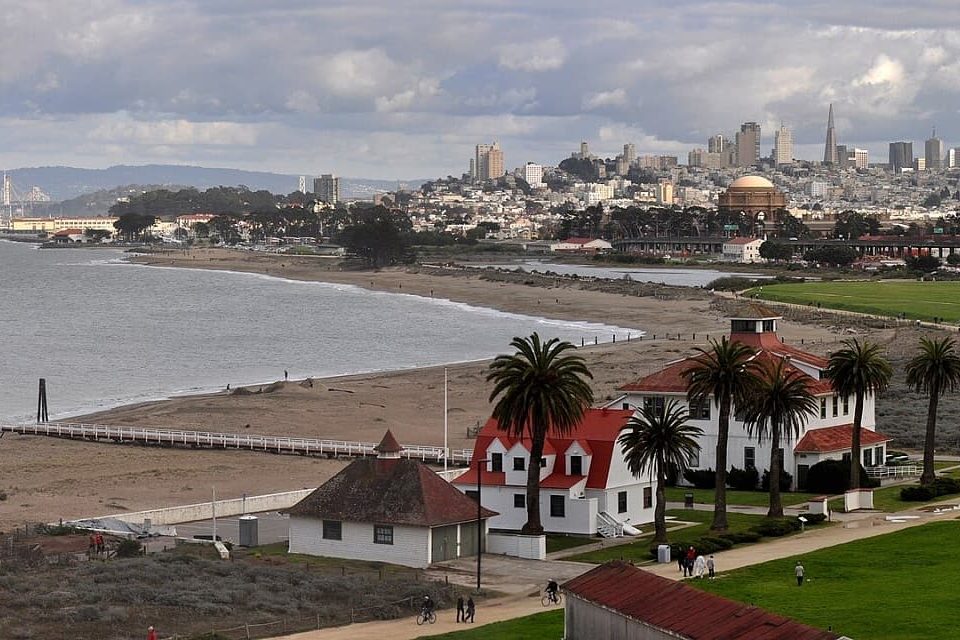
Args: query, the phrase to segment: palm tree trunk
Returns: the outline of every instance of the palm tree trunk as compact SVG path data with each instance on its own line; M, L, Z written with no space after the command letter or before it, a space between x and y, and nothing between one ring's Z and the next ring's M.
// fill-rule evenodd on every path
M665 515L666 500L665 496L666 474L666 465L663 459L662 455L658 455L657 466L657 476L655 512L655 532L654 543L667 543L667 538Z
M860 469L862 457L861 452L861 433L860 431L862 423L864 399L864 391L858 390L856 394L854 419L852 433L851 461L850 470L850 489L856 489L860 487Z
M934 460L937 415L940 392L939 384L936 383L930 387L930 397L928 407L925 439L924 444L923 471L920 480L921 486L927 486L933 483L935 479Z
M719 409L718 440L716 446L715 499L714 515L711 527L711 531L724 531L728 530L726 490L726 478L727 452L729 432L729 423L731 408L730 396L726 395L718 400Z
M540 466L546 433L546 429L540 429L535 426L532 430L531 452L527 472L526 502L527 506L527 523L521 528L521 533L531 535L541 535L543 531L540 514Z
M771 422L771 457L769 477L769 504L768 517L783 517L783 509L780 489L781 461L779 453L781 435L780 430L781 428L778 420L774 419Z

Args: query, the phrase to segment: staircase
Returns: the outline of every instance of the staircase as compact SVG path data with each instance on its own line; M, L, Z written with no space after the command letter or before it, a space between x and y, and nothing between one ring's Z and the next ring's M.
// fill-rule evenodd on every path
M623 537L623 524L606 512L599 512L597 515L597 532L601 537L610 538Z

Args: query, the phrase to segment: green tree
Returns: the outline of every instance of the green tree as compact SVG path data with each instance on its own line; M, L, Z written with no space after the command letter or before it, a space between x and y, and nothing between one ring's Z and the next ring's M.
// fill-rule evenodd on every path
M339 242L352 252L359 256L371 267L378 268L399 262L405 254L409 244L408 237L411 226L409 219L403 214L392 212L381 206L352 209L348 221L338 235Z
M696 439L703 435L702 429L688 423L689 415L672 399L662 411L647 405L631 418L618 440L621 446L628 469L638 478L644 471L654 471L656 475L655 532L654 543L667 543L665 512L666 504L665 489L668 469L672 466L680 474L689 467L690 462L701 449Z
M697 348L699 354L692 359L692 365L683 372L687 387L688 400L692 403L709 403L718 410L718 437L716 447L716 481L714 514L711 530L724 532L728 527L726 509L726 490L727 452L731 409L734 404L741 406L745 403L756 383L756 375L748 364L755 352L742 343L729 341L725 335L720 341L712 340L710 349Z
M935 256L927 254L915 256L916 257L911 256L906 258L906 263L909 268L913 270L925 273L929 273L938 270L941 265L940 259Z
M156 220L154 216L149 214L135 213L125 213L120 215L114 223L114 226L126 241L132 241L141 238L145 230L154 225Z
M867 216L859 212L851 210L847 210L838 214L834 229L835 237L850 240L855 240L866 234L875 235L879 232L880 225L879 219L874 216Z
M949 265L954 266L960 265L960 253L952 253L947 256L946 260Z
M875 395L881 393L888 388L892 373L892 367L883 354L882 347L878 344L854 338L843 342L844 347L830 354L828 366L824 372L825 377L830 380L835 392L842 397L855 396L855 401L851 453L851 458L857 464L851 464L850 489L860 488L861 484L858 471L862 463L861 448L861 431L865 397L871 393Z
M938 405L940 397L947 391L955 391L960 384L960 357L957 353L955 340L947 336L940 339L923 337L920 340L920 352L906 364L906 382L918 392L929 396L924 447L923 471L920 479L921 485L930 485L935 481L934 458Z
M788 368L781 357L775 364L769 363L759 369L758 383L749 401L744 408L745 423L748 433L762 441L769 438L771 445L771 458L769 474L769 502L768 517L783 517L783 510L780 483L782 467L781 442L789 442L798 437L810 416L814 415L818 407L817 401L808 389L806 376L796 369Z
M589 383L592 376L582 357L569 353L575 345L555 338L543 342L536 332L527 338L515 337L510 344L517 351L512 355L499 355L490 365L486 380L495 384L488 400L497 401L492 412L499 429L508 432L516 438L529 438L531 443L527 472L526 500L527 520L522 529L524 534L539 534L543 531L540 515L540 474L542 454L548 430L560 437L571 432L581 420L587 407L593 402L593 393Z
M785 209L781 209L777 211L777 219L781 227L780 237L785 238L807 239L813 235L809 228L803 223L801 219L792 215Z
M843 245L828 245L809 250L804 255L804 259L810 262L827 264L840 267L845 267L850 265L859 257L859 253L855 248Z
M760 245L759 252L761 257L767 260L779 261L784 260L790 260L793 255L793 250L791 246L784 243L767 240Z
M98 229L88 228L84 230L84 236L88 238L94 242L99 242L106 238L109 238L112 234L108 231L104 229Z

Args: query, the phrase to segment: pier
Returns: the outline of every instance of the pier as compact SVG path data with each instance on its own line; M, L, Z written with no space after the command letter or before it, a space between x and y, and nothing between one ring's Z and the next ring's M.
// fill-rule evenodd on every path
M376 443L370 442L213 432L179 430L158 428L75 423L50 422L34 424L0 424L0 434L11 433L118 444L206 449L243 450L276 454L291 454L334 458L345 457L374 456ZM402 457L441 464L444 460L444 448L440 446L408 444L402 444ZM447 456L448 464L467 465L472 457L472 449L450 449Z

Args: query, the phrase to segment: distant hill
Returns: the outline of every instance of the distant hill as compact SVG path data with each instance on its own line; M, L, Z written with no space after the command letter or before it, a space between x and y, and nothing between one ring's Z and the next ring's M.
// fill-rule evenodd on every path
M212 168L182 165L145 165L139 166L119 165L101 169L85 169L58 166L50 167L22 168L7 170L18 190L25 192L37 185L55 201L61 201L104 190L108 191L127 185L192 186L202 190L212 187L245 185L252 190L264 189L276 194L289 194L298 188L298 176L223 168ZM341 198L371 198L375 193L396 190L398 182L357 178L341 178ZM426 179L399 183L405 188L417 190ZM312 176L308 176L308 189L312 189Z

